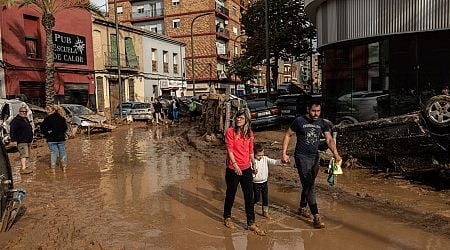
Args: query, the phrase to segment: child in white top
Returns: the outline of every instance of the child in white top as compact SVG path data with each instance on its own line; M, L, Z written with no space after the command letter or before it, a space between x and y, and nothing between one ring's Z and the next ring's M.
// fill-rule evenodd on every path
M268 201L268 165L274 165L281 164L281 160L275 160L268 157L264 155L264 148L258 144L254 144L254 151L255 163L253 167L254 172L253 175L254 204L258 203L262 195L262 208L263 216L270 219L268 211L269 206Z

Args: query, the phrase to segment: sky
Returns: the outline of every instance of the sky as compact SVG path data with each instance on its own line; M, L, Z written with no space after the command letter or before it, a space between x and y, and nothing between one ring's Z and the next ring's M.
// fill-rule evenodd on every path
M107 10L107 1L109 0L90 0L91 3L99 7L100 7L100 9L106 12Z

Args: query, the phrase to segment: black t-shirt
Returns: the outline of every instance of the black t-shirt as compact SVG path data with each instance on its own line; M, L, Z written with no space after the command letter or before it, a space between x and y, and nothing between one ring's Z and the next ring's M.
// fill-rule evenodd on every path
M331 132L331 127L324 119L320 118L316 120L311 119L305 115L296 118L291 125L290 129L296 133L297 140L295 152L295 156L310 157L316 157L318 153L319 141L321 135L325 132Z
M155 112L156 113L161 113L162 108L162 104L160 102L156 102L153 106L154 106Z

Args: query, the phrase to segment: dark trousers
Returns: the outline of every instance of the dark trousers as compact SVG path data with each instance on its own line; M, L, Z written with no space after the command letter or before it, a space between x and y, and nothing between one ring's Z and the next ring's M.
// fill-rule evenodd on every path
M247 225L252 225L255 220L254 206L253 199L253 180L251 167L243 171L241 176L238 175L232 170L227 167L226 170L225 179L227 188L225 201L224 208L224 219L231 217L231 212L235 198L236 192L239 183L243 192L245 204L245 209L247 220Z
M267 206L269 205L268 198L268 183L267 181L263 183L253 183L254 201L255 204L260 201L260 197L262 197L262 204L263 206Z
M302 186L302 190L300 200L300 207L303 208L309 205L310 210L313 215L318 214L318 209L316 200L315 187L315 180L317 176L319 169L319 165L318 156L314 158L308 157L299 157L295 156L295 161L298 172Z

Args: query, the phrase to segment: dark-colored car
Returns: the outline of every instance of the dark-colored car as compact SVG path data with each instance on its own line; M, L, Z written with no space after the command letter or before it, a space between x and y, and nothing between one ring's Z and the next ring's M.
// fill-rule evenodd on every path
M281 116L284 121L292 121L296 117L307 113L307 106L309 102L313 99L321 100L321 95L310 95L304 92L298 94L280 95L277 99L275 103L280 108Z
M270 101L266 101L266 99L256 99L247 101L247 106L251 112L252 126L253 129L257 129L267 127L277 126L281 124L280 110L274 103Z

